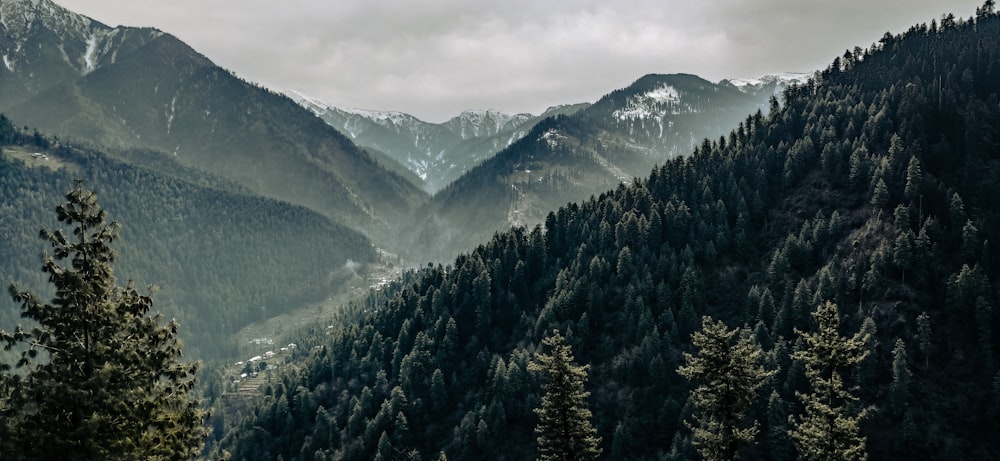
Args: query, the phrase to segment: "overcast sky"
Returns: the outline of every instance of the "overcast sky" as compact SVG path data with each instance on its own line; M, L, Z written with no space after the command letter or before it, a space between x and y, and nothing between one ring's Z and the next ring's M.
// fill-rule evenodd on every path
M748 78L776 72L810 72L826 66L850 47L868 47L887 31L897 33L950 12L960 17L972 16L980 0L424 0L54 0L61 5L110 25L152 26L175 35L218 64L246 79L276 90L293 89L342 107L407 112L428 121L441 122L465 109L493 109L537 114L552 105L592 101L649 73L693 73L713 81L728 78Z

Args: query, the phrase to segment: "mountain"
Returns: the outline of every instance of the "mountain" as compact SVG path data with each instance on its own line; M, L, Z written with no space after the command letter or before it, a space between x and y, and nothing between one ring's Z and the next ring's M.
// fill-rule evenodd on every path
M55 210L78 179L84 181L84 187L95 190L110 219L122 223L121 236L113 244L119 255L115 268L121 284L132 278L139 287L157 284L154 309L181 322L186 355L200 359L228 359L238 346L230 341L232 334L247 324L275 316L325 298L356 276L356 270L364 273L377 256L375 248L365 236L307 208L272 199L256 196L225 180L203 173L183 171L162 161L156 168L141 167L96 151L17 130L7 118L0 115L0 209L4 218L0 223L0 278L6 285L13 282L47 296L46 275L39 270L46 242L38 237L39 228L58 229ZM9 296L0 297L0 328L9 331L22 320ZM177 179L180 172L193 180Z
M508 114L493 110L468 110L443 123L428 123L404 113L343 109L289 89L286 94L359 145L382 153L403 165L420 177L427 192L435 193L467 171L523 136L532 125L549 116L577 111L586 105L571 105L551 108L538 117L527 114Z
M789 431L803 418L802 396L815 392L814 383L835 383L839 391L826 401L832 426L846 430L860 411L861 459L996 459L1000 454L1000 377L996 365L1000 264L991 243L1000 239L1000 47L1000 18L990 7L973 19L919 25L900 35L889 35L852 59L835 61L806 84L785 91L783 104L744 119L740 127L684 156L667 160L644 178L548 214L543 227L508 229L448 264L417 271L359 303L332 328L325 323L301 334L295 363L260 387L257 404L219 425L229 427L211 442L236 459L388 459L397 457L462 460L536 459L536 414L544 378L529 370L543 339L556 329L564 334L578 364L589 365L587 399L606 459L697 459L691 427L707 421L696 417L691 384L676 371L700 352L690 340L708 315L764 351L757 364L775 372L750 399L744 427L757 427L739 451L741 459L790 460L800 458ZM838 305L839 330L827 336L829 349L861 332L863 360L848 367L845 355L830 353L831 364L818 374L801 359L817 350L805 339L819 330L811 314L828 300ZM524 142L545 134L559 146L573 127L561 119L537 128Z
M378 160L289 99L239 79L172 36L154 29L112 28L66 10L48 0L3 0L0 4L0 47L6 65L0 69L0 109L18 122L58 136L105 147L110 153L138 149L158 151L184 164L234 180L256 193L306 206L370 234L381 244L392 244L397 222L428 197L416 185L381 165Z
M812 75L807 73L788 73L768 74L756 78L730 79L726 79L719 82L720 85L730 85L735 87L741 91L752 94L764 93L764 92L780 96L783 91L792 86L806 84Z
M513 225L530 227L543 221L547 213L569 202L582 200L648 173L656 165L690 151L703 140L720 136L740 124L746 116L767 106L772 95L765 92L744 92L729 84L716 84L690 74L647 75L625 88L614 91L594 103L571 114L556 116L535 124L525 136L441 190L419 212L411 247L430 248L431 259L444 260L488 238L495 232Z

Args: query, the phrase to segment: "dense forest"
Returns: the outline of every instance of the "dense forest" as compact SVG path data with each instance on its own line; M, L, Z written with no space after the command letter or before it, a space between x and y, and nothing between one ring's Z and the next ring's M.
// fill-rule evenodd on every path
M842 338L851 355L835 375L847 420L857 422L863 451L872 459L993 459L999 456L1000 377L996 364L1000 265L989 243L1000 241L1000 47L1000 21L990 1L971 19L948 16L843 54L806 84L790 89L765 112L750 115L727 136L702 142L691 155L655 167L649 177L548 214L543 227L510 229L449 264L417 271L351 307L332 330L321 324L301 335L299 354L310 356L266 384L261 401L240 418L219 419L234 412L217 412L210 450L237 459L325 460L412 459L531 459L537 455L535 432L543 383L528 367L545 336L561 330L579 363L589 365L589 402L604 459L698 459L692 429L702 407L692 398L693 334L708 335L713 320L724 322L721 331L741 327L740 343L760 348L761 384L745 407L746 419L758 422L758 431L738 451L747 459L794 460L813 405L807 397L817 390L816 347L825 338Z
M183 323L182 336L188 340L187 354L204 359L231 357L235 349L229 337L248 323L262 320L326 297L355 275L355 264L359 271L377 258L372 243L361 234L304 207L241 193L243 189L231 182L164 160L156 153L132 151L126 155L149 158L149 168L134 166L95 151L59 142L14 126L8 118L0 116L0 192L4 198L0 223L0 280L5 285L14 282L36 290L44 286L44 274L38 271L45 243L36 236L39 229L53 227L55 207L78 178L97 191L112 218L125 224L115 246L121 255L118 265L121 275L134 278L137 286L157 285L157 309ZM9 299L0 301L0 325L10 329L20 321Z

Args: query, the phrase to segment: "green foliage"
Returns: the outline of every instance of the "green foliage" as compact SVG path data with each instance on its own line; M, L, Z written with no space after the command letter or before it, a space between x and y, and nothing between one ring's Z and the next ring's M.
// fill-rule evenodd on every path
M685 365L676 370L679 374L696 385L691 394L696 410L692 426L693 442L704 460L738 460L740 447L752 443L760 430L755 420L747 425L747 413L756 400L757 392L775 372L766 370L762 364L762 350L746 328L729 330L722 321L714 321L707 316L702 319L702 329L692 334L692 344L698 351L697 355L684 353Z
M342 316L302 333L300 349L316 351L297 370L279 374L284 392L264 396L242 419L232 421L216 444L237 459L302 459L301 446L346 460L370 460L376 455L381 431L392 434L378 413L396 385L405 389L410 448L429 460L444 451L451 460L517 460L535 457L539 384L527 370L532 348L547 332L558 328L580 362L589 364L590 402L596 435L609 443L600 457L626 456L631 459L698 459L686 422L693 420L697 409L684 379L675 372L695 349L689 340L706 314L728 325L751 325L767 368L776 371L746 412L760 427L757 443L742 448L744 458L787 460L796 457L791 428L820 410L805 410L795 398L816 393L805 361L791 358L810 356L808 338L847 341L840 333L861 330L870 336L863 362L820 377L855 398L831 403L856 425L871 459L994 459L1000 454L994 371L985 367L985 338L995 342L997 292L991 285L1000 275L997 258L984 257L986 240L1000 240L1000 167L996 94L1000 94L1000 51L990 39L1000 33L1000 18L990 16L970 22L953 18L943 27L920 26L840 60L812 81L787 91L768 114L751 115L724 141L705 141L688 157L666 161L642 179L546 214L543 227L505 231L446 265L419 270L354 305ZM889 413L895 340L920 349L922 332L929 332L923 366L910 366L909 405L902 414ZM841 330L826 336L809 314L829 300L844 309L834 315ZM919 158L923 182L916 200L904 196L906 171L912 157ZM964 260L962 229L970 219L976 227L975 261ZM899 235L912 230L912 262L894 257ZM870 205L871 191L881 178L889 192L884 209ZM317 434L316 409L321 405L334 422ZM869 419L856 420L862 408L874 408ZM404 360L415 372L411 378L400 373ZM558 120L546 128L565 128L572 121ZM987 321L990 331L972 324Z
M864 418L864 410L856 415L851 409L858 399L844 381L842 373L868 356L867 345L871 338L860 333L850 337L840 337L840 316L836 303L824 302L812 313L818 329L814 332L800 332L806 343L806 349L793 352L793 359L804 364L806 376L810 383L811 393L796 393L805 408L805 414L793 420L794 426L790 432L801 458L807 460L827 461L844 460L867 460L864 436L860 434L859 421Z
M95 193L85 190L80 183L66 195L68 202L56 208L59 220L72 228L72 235L43 229L42 236L52 245L52 254L44 257L44 269L57 294L50 304L42 302L36 294L11 286L11 294L22 307L22 316L35 324L27 329L18 326L13 332L0 331L6 350L16 347L21 351L17 374L1 368L0 409L9 431L0 449L6 459L54 459L69 456L80 460L131 459L184 460L198 453L204 441L203 413L187 395L194 385L198 363L182 363L177 322L161 325L162 316L150 314L152 299L139 293L132 282L118 287L111 268L117 256L109 244L118 237L119 224L105 222L106 212L99 207Z
M358 232L336 224L316 212L275 200L248 195L205 173L196 184L172 176L170 167L147 169L121 162L101 153L65 144L44 151L50 158L41 165L30 165L10 153L15 151L32 152L39 149L28 144L7 145L0 159L0 206L4 217L0 224L0 280L15 281L46 295L45 281L34 268L37 264L37 229L51 226L52 218L41 211L57 202L76 177L98 187L104 208L127 224L116 244L122 255L117 262L119 270L136 275L137 286L158 285L157 306L169 317L177 318L184 326L182 333L188 356L208 359L228 357L235 351L230 337L248 323L284 313L325 298L355 276L347 262L353 261L361 274L376 255L370 241ZM11 325L17 321L17 311L11 303L0 303L0 324ZM44 165L63 165L54 170Z
M556 329L552 334L544 339L542 344L550 349L549 353L538 353L533 361L529 363L528 370L545 374L546 380L540 408L534 409L540 420L536 428L539 454L539 460L555 461L595 460L603 451L598 447L600 440L596 435L596 430L591 423L591 412L587 406L587 398L590 394L585 388L589 366L575 366L571 348Z

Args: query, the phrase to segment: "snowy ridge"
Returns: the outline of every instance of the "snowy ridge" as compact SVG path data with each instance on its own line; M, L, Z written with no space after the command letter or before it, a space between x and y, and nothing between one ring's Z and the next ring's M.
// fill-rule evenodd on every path
M403 112L348 109L336 106L294 90L284 90L283 93L295 102L313 112L325 122L350 138L359 145L377 150L391 157L422 179L426 190L433 193L489 156L505 148L525 136L532 121L539 119L531 114L511 114L492 109L467 110L443 123L429 123ZM572 106L550 108L554 112L571 110Z
M295 90L290 89L282 90L282 92L296 103L319 115L331 109L326 103L316 98L311 97Z
M51 30L68 30L75 35L87 32L94 26L107 27L84 16L70 12L49 0L0 0L0 20L6 27L8 33L18 40L19 45L38 19L43 26Z
M690 111L682 104L680 91L668 84L662 84L643 94L634 95L629 97L624 107L613 112L612 116L619 121L640 120L650 118L659 118L668 113L677 114Z
M807 73L793 73L787 72L785 73L769 74L755 78L743 79L725 79L719 82L720 85L729 84L744 92L752 91L756 91L768 85L774 84L779 90L789 86L806 83L813 74Z
M34 52L39 47L55 46L60 50L66 63L83 75L91 72L100 67L103 60L115 61L120 40L116 40L120 33L130 31L128 27L111 28L97 21L65 9L49 0L0 0L0 21L5 27L0 36L0 49L5 55L4 63L7 69L16 72L18 68L17 64L20 59ZM38 35L33 33L33 28L41 28L56 34L56 42L29 43L29 40L38 40ZM140 33L148 40L162 36L162 32L151 29L142 29Z
M420 121L412 116L401 112L393 111L378 111L358 109L335 108L345 113L363 117L380 124L384 126L389 125L394 125L399 126L414 121Z
M533 117L531 114L510 114L491 109L484 109L480 110L467 110L443 124L460 135L461 139L467 139L491 136L520 125Z

